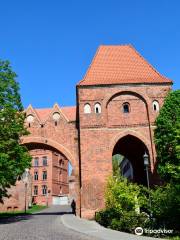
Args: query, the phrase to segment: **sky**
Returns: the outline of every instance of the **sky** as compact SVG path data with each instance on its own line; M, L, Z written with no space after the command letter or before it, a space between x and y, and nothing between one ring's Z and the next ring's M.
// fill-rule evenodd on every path
M52 107L56 102L61 106L71 106L76 104L75 86L83 77L99 45L111 45L132 44L140 53L147 60L162 74L174 81L173 89L180 89L180 1L178 0L50 0L33 0L29 1L19 0L0 0L0 59L10 61L14 71L18 74L18 80L20 84L22 101L25 108L30 104L34 107L39 108Z

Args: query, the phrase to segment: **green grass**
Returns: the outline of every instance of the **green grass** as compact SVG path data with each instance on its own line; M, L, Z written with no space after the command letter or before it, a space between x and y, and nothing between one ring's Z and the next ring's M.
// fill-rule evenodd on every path
M39 205L35 205L33 206L31 207L33 208L28 209L27 212L28 213L30 214L33 213L40 211L48 207L46 206Z
M10 217L22 215L29 215L33 213L38 212L48 207L40 205L33 205L32 208L28 209L26 212L26 213L23 211L18 211L8 212L4 212L0 213L0 218L6 217Z

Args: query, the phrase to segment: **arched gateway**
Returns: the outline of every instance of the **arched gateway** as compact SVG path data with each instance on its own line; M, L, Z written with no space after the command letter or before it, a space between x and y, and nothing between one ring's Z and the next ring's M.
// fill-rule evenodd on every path
M121 156L120 169L121 173L126 177L127 177L132 181L141 184L147 185L146 179L146 175L144 169L143 155L146 153L149 155L149 151L147 147L143 141L136 137L129 134L119 139L114 147L113 152L113 156L117 154Z
M78 183L78 179L75 179L79 174L72 176L72 173L75 173L76 167L76 161L68 149L63 146L59 143L53 140L47 138L41 137L27 137L22 140L22 144L27 147L32 157L32 166L30 171L32 178L32 202L41 205L49 204L47 205L58 204L69 204L70 199L78 199L78 190L79 188Z
M123 168L125 173L129 166L133 181L140 183L146 184L142 158L144 152L148 153L150 160L151 179L150 180L152 185L155 180L155 174L156 155L153 137L154 123L159 111L163 104L164 99L171 87L172 81L161 75L131 46L127 45L124 46L100 46L83 80L78 83L76 90L77 107L59 107L56 103L52 108L44 109L35 109L30 105L26 110L27 117L25 123L30 133L30 135L22 139L22 144L26 144L31 151L40 148L49 151L54 151L63 156L71 162L73 167L73 175L75 183L71 189L74 193L74 196L77 204L78 212L82 217L88 218L92 218L97 210L104 207L104 191L107 178L112 172L112 156L115 154L120 154L124 157Z

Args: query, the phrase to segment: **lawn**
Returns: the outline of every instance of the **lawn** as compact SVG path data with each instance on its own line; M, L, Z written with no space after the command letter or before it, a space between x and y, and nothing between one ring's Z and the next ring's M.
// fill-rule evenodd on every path
M33 205L32 208L28 209L26 212L26 213L23 211L18 211L8 212L4 212L0 213L0 218L7 217L22 215L29 215L33 213L38 212L46 208L47 208L47 206L37 205Z

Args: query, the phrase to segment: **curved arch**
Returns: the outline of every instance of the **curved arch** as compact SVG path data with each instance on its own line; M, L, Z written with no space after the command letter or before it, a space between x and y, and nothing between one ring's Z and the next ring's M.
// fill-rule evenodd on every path
M143 135L138 132L134 130L126 130L124 131L119 133L114 137L110 143L110 150L113 154L113 150L118 141L124 137L130 135L137 138L138 139L142 142L143 142L146 147L147 148L150 155L151 168L153 168L153 158L151 148L151 142L146 139Z
M106 101L106 109L108 105L111 100L116 97L121 95L125 95L130 94L128 95L133 95L139 98L145 103L146 107L147 107L148 104L147 103L146 99L141 95L135 92L131 91L122 91L118 92L113 95L108 99Z
M75 159L68 149L64 147L64 146L53 140L48 138L38 137L26 137L22 139L21 140L21 144L25 145L27 144L34 143L38 143L51 146L52 147L56 149L66 156L68 160L72 163L73 167L76 166L75 161Z
M133 95L137 97L143 101L145 105L147 114L148 124L149 129L150 141L151 149L149 149L149 153L150 153L153 165L155 164L155 156L153 146L153 141L150 122L150 117L149 113L148 104L145 98L141 95L140 94L133 91L129 91L125 90L126 91L120 91L114 94L106 100L106 109L107 109L109 102L114 98L121 95L126 95L128 94ZM107 110L106 113L107 115Z

